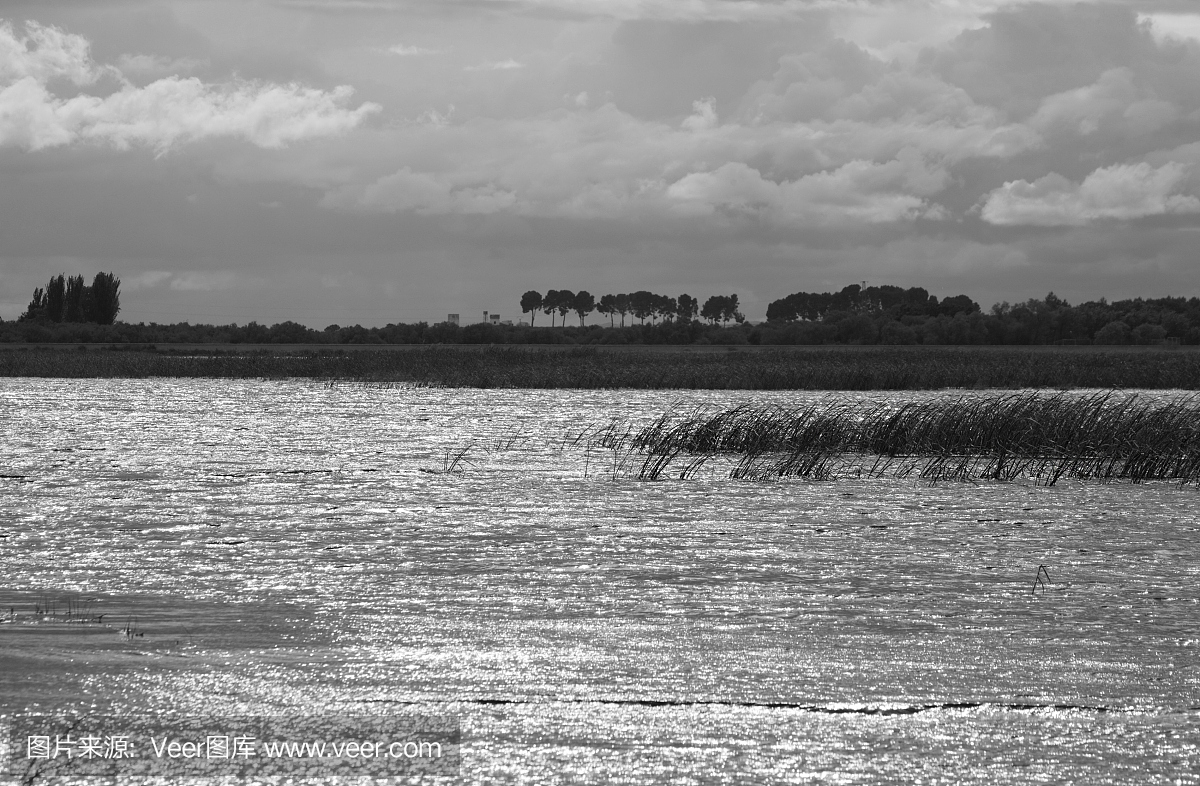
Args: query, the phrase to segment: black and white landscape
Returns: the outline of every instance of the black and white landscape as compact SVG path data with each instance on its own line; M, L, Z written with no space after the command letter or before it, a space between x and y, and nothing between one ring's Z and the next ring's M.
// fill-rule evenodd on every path
M0 783L362 782L431 783L1196 783L1200 765L1200 297L1195 278L1200 196L1200 15L1191 0L342 0L6 2L0 17Z

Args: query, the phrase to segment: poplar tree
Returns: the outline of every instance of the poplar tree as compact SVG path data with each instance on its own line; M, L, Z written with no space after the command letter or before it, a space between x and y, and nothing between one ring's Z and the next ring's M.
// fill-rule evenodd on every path
M61 274L56 277L52 277L47 285L45 297L45 311L48 318L54 322L62 322L64 314L65 288L65 276Z
M89 320L102 325L112 324L120 310L119 293L120 279L111 273L102 273L97 273L90 288L90 309Z
M69 322L84 322L83 299L85 286L82 276L67 277L64 302L64 321Z

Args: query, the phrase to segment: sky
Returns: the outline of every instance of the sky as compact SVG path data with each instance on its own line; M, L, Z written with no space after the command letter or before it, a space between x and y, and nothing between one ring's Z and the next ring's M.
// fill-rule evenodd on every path
M1200 294L1200 9L1194 0L1095 2L968 0L4 0L0 5L0 318L15 319L50 276L112 272L122 279L122 321L340 325L473 319L486 310L516 319L525 290L585 289L596 295L642 290L699 297L736 293L749 320L762 320L768 302L798 291L833 291L852 283L920 286L942 296L966 293L983 305L1055 294L1069 301Z

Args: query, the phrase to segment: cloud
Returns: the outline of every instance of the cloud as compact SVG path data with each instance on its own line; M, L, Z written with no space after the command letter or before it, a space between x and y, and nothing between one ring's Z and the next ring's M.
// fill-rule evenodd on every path
M348 177L329 185L324 206L370 212L507 212L522 215L621 218L643 223L644 219L714 215L733 220L751 219L782 227L871 224L950 217L951 209L932 200L952 183L951 167L973 158L1006 158L1037 147L1042 141L1032 129L1000 123L996 114L968 105L949 117L931 110L925 115L899 112L897 118L790 121L734 118L721 123L711 98L693 102L693 114L674 124L640 119L610 103L592 108L577 106L523 118L473 118L455 123L416 123L362 140L361 161ZM377 172L389 159L394 162L385 176ZM980 198L976 192L962 207L968 207ZM885 102L896 107L902 102L891 96Z
M509 58L501 61L488 62L472 66L464 67L463 71L490 71L511 70L524 68L523 64L513 59Z
M35 22L26 22L24 36L18 38L11 23L0 21L0 84L11 84L25 80L31 80L41 85L57 78L65 78L79 86L92 84L101 73L90 60L88 41L81 36L69 34L54 27L43 26Z
M682 123L682 127L687 130L697 132L710 130L719 125L715 107L715 98L710 98L693 102L694 113L685 119Z
M524 13L543 13L559 17L620 19L618 20L653 19L694 22L700 21L774 21L793 18L845 2L845 0L756 0L752 3L740 0L458 0L441 0L440 4L447 6L462 5L475 10L488 8L505 9L515 8ZM344 13L357 10L366 12L403 11L413 7L413 0L275 0L278 4L294 8L311 9Z
M1171 42L1200 41L1200 14L1162 13L1143 13L1138 15L1138 23L1148 28L1152 36L1161 44Z
M127 276L122 279L122 288L131 292L135 291L165 288L172 291L189 292L229 291L245 285L245 275L235 271L152 271L139 272L132 276Z
M196 78L166 77L139 88L130 83L115 69L98 66L91 60L86 39L56 29L28 22L25 35L19 38L10 23L0 25L0 145L15 145L35 150L83 142L109 145L121 149L142 144L163 152L178 144L214 137L240 138L262 147L278 147L297 140L345 133L382 108L368 101L355 109L345 108L354 90L344 85L328 91L291 84L278 84L240 80L214 86ZM107 74L119 80L118 89L103 96L83 93L62 98L51 91L52 80L65 77L80 86L91 85Z
M1200 199L1193 195L1180 193L1188 172L1183 164L1172 162L1155 168L1148 164L1118 165L1097 169L1078 185L1053 172L1031 183L1024 180L1008 182L988 195L981 211L983 220L996 225L1081 226L1098 220L1127 220L1167 214L1200 213Z
M437 0L436 6L462 6L475 10L491 8L545 14L554 18L596 18L626 20L660 20L686 22L720 21L725 22L776 22L808 17L815 12L833 11L877 21L875 25L902 23L914 27L931 19L972 21L998 9L1025 4L1030 0ZM294 8L342 13L357 11L372 13L411 10L420 1L408 0L274 0L279 5ZM1108 2L1112 0L1042 0L1048 4L1067 5ZM918 23L910 19L914 14L920 14Z
M438 54L440 50L400 44L396 44L388 49L389 52L396 55L406 57L421 56Z
M758 216L770 222L822 225L862 222L871 224L906 221L921 217L939 218L943 212L919 195L935 193L945 186L947 173L929 168L913 151L907 151L899 159L883 163L852 161L836 169L778 183L766 179L756 170L743 163L728 163L710 172L694 173L682 178L667 189L667 195L687 214L711 215L718 212Z
M1176 119L1180 113L1172 103L1148 95L1136 85L1133 71L1125 66L1104 72L1094 84L1046 97L1029 122L1032 127L1043 132L1063 128L1082 136L1092 135L1104 126L1110 131L1120 129L1136 135L1148 134L1159 129Z
M177 291L227 291L237 289L243 280L243 275L233 271L193 271L173 274L169 284L169 289Z
M123 54L117 60L116 67L124 76L151 77L159 77L195 71L207 66L209 61L192 58L173 58L143 54Z
M364 208L372 212L395 213L410 211L424 215L457 213L462 214L489 214L508 209L516 203L516 195L490 184L472 185L457 185L448 177L430 173L413 172L408 166L397 172L379 179L359 191L349 190L327 195L322 204L329 207Z
M132 277L128 277L122 280L122 287L127 291L133 291L156 288L170 280L174 274L170 272L162 271L145 271Z

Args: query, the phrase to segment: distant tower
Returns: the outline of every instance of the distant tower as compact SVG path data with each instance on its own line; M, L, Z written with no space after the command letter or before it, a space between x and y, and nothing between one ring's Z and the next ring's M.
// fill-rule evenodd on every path
M456 313L448 314L447 323L455 325L460 325L460 315Z
M486 309L483 312L483 322L486 323L489 321L489 313Z

